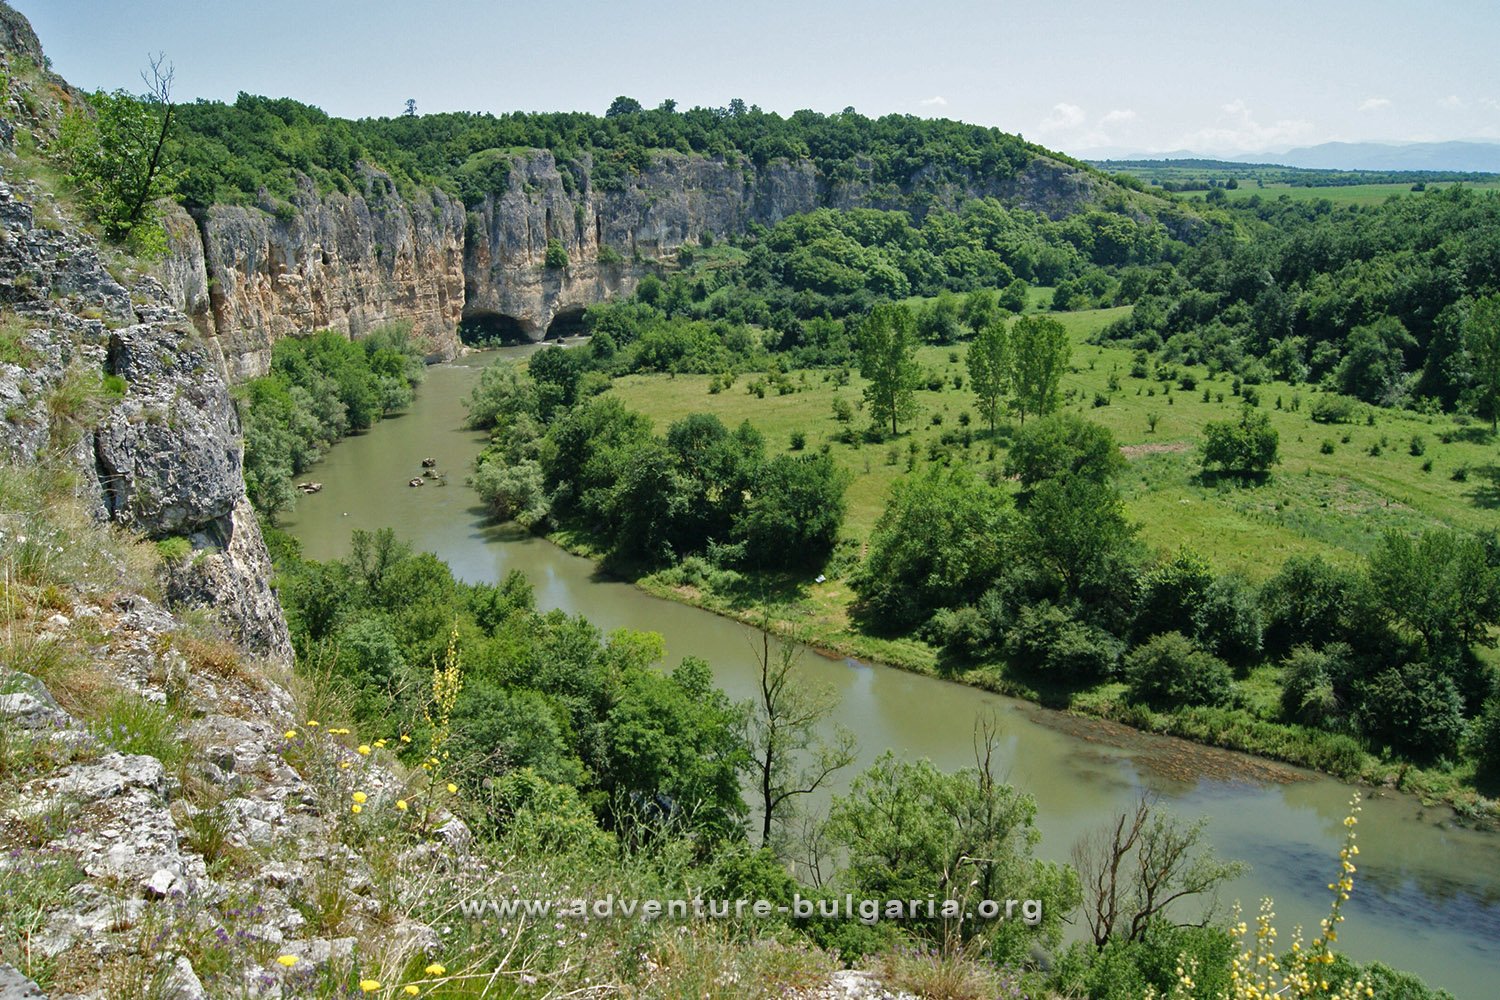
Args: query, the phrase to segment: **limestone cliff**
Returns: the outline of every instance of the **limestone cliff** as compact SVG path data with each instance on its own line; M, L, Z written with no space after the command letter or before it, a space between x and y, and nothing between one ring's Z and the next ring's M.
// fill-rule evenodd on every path
M213 323L235 380L262 374L269 368L271 346L277 339L331 327L356 338L385 323L407 321L433 358L450 358L457 350L457 329L464 303L463 246L463 206L439 190L422 191L410 201L401 197L387 174L364 166L362 192L319 194L305 177L291 203L274 213L259 208L215 205L198 214L201 250L187 240L174 244L168 270L194 270L197 254L205 261ZM185 296L175 304L191 314L193 304Z
M439 189L400 194L386 173L362 167L363 192L320 194L305 177L291 203L275 209L217 205L196 213L196 230L179 209L167 211L170 251L162 277L176 307L219 337L233 380L264 374L275 340L324 328L340 329L355 337L391 320L409 321L433 358L451 357L459 348L457 329L460 320L478 321L515 336L541 341L559 318L575 318L587 306L629 293L643 275L671 266L680 247L743 234L751 224L772 225L789 216L822 207L904 209L920 214L932 205L954 206L971 197L992 197L1014 207L1061 218L1099 198L1097 175L1040 155L1012 178L940 180L934 171L920 173L903 187L858 180L829 183L810 161L774 161L764 166L672 152L660 153L648 167L611 186L597 185L587 156L563 168L546 149L512 152L504 189L486 196L469 210ZM569 255L567 267L545 267L547 241L556 239Z
M60 463L77 477L79 494L97 516L153 538L181 535L190 541L196 555L169 583L178 603L216 608L226 632L259 655L290 663L291 646L283 615L270 586L270 562L245 495L239 422L229 391L224 359L217 340L203 335L170 300L188 301L206 286L201 269L179 268L173 293L123 259L107 262L95 240L41 184L26 179L25 152L12 147L19 129L41 144L49 140L68 92L56 79L35 69L37 53L25 47L30 32L14 12L0 5L0 59L11 73L10 100L0 108L0 307L9 347L0 362L0 455L21 464Z

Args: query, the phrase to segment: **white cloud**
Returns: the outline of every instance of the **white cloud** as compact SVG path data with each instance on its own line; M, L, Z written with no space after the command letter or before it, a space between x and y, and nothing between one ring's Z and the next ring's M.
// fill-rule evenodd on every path
M1059 103L1054 106L1052 115L1042 121L1039 127L1042 132L1056 132L1075 128L1083 124L1087 118L1086 112L1079 106L1066 103Z
M1455 94L1450 94L1437 102L1440 107L1449 108L1461 108L1464 102Z
M949 101L944 97L939 95L924 99L918 102L921 106L928 107L946 107Z
M1105 125L1125 123L1134 121L1137 117L1136 111L1130 109L1119 109L1110 111L1104 115L1100 122L1101 125Z
M1312 135L1314 127L1311 122L1298 119L1283 119L1270 123L1259 122L1246 102L1242 98L1221 106L1218 120L1211 125L1183 135L1165 148L1217 151L1248 152L1264 150L1270 147L1292 145L1308 141Z
M1365 112L1382 111L1388 109L1392 106L1392 102L1388 99L1379 97L1369 97L1358 106L1358 112Z

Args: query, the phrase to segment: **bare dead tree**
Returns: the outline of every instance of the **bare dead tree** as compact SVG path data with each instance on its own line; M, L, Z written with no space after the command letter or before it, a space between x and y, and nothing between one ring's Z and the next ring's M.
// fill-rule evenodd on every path
M779 638L774 652L768 622L762 622L757 657L760 670L757 697L751 708L747 735L762 808L761 846L770 844L774 824L785 814L792 799L816 792L833 774L854 762L855 738L848 730L837 726L832 740L825 739L816 731L837 704L831 689L800 686L796 669L801 650L795 642Z
M137 191L127 211L126 218L132 226L140 222L151 198L154 184L163 164L164 151L171 126L174 108L171 95L175 74L175 65L165 62L165 54L160 52L149 58L149 67L140 74L146 86L146 102L160 111L160 124L151 154Z
M1132 810L1120 814L1076 844L1071 855L1084 892L1084 916L1096 947L1101 948L1112 939L1138 940L1156 918L1165 919L1168 908L1190 897L1207 896L1201 918L1194 923L1201 927L1214 917L1217 887L1245 871L1243 862L1218 860L1203 841L1204 821L1184 824L1159 811L1155 797L1143 792Z

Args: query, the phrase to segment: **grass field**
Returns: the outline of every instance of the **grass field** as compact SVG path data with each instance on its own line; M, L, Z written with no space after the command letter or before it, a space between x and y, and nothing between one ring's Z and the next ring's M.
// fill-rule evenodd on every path
M1411 184L1405 183L1368 184L1337 186L1297 186L1281 183L1270 183L1261 188L1252 183L1242 183L1238 189L1225 189L1226 196L1233 201L1244 201L1257 194L1264 200L1274 201L1285 195L1296 201L1314 201L1324 198L1336 205L1379 205L1393 195L1411 194ZM1466 186L1479 190L1500 190L1500 180L1485 182L1467 182ZM1176 196L1186 200L1204 201L1207 191L1181 192ZM1449 186L1442 182L1429 182L1426 189L1431 190Z
M1133 353L1121 347L1095 347L1086 339L1129 308L1057 314L1074 338L1072 372L1063 379L1069 409L1110 428L1131 461L1122 483L1129 515L1139 523L1144 542L1165 553L1187 544L1220 565L1263 580L1291 554L1314 553L1345 563L1368 551L1384 529L1445 525L1467 529L1494 527L1500 507L1500 454L1485 425L1457 423L1453 417L1369 408L1375 424L1321 425L1307 415L1317 390L1275 382L1254 388L1280 435L1281 463L1264 483L1251 485L1205 481L1200 475L1199 445L1204 422L1235 416L1241 404L1227 376L1210 379L1204 369L1182 366L1178 373L1196 378L1196 388L1129 376ZM980 424L960 346L921 348L920 364L945 380L941 391L918 391L919 417L891 442L849 445L835 440L842 428L832 416L835 395L859 405L864 384L857 374L841 388L830 371L793 371L796 393L758 398L746 389L754 376L741 376L730 389L710 395L710 376L637 375L615 380L613 391L628 405L650 414L659 431L692 412L714 413L731 427L747 419L764 433L770 448L790 451L793 432L804 433L808 452L824 448L852 474L845 533L866 540L896 479L928 464L944 432L962 432L961 415L970 414L969 446L957 445L953 455L983 471L1003 465L1012 425L1003 425L994 442ZM1420 438L1423 455L1412 455L1414 438ZM857 412L854 425L863 427L869 419ZM1108 405L1094 406L1096 394L1108 399ZM954 388L954 376L963 377L964 389ZM1120 389L1110 392L1111 375Z

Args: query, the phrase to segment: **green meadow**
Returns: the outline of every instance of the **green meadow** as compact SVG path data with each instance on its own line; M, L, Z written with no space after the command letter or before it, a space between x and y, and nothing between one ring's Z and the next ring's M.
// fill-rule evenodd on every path
M1072 370L1063 380L1067 408L1110 428L1130 461L1123 483L1128 510L1147 545L1164 553L1191 546L1220 566L1263 580L1292 554L1315 553L1346 563L1366 553L1385 529L1440 525L1473 530L1495 525L1500 507L1500 454L1487 426L1448 416L1362 406L1353 424L1316 424L1309 414L1318 389L1276 382L1242 387L1238 396L1231 376L1188 365L1169 365L1176 377L1165 382L1155 367L1145 379L1130 376L1134 353L1121 346L1094 346L1088 339L1130 307L1056 314L1073 337ZM615 380L612 389L627 405L651 415L659 432L689 413L710 412L732 427L747 419L765 435L769 449L792 450L793 435L804 435L806 451L825 449L851 474L845 535L863 543L881 513L892 481L933 461L961 461L1000 475L1015 422L1002 423L993 439L981 422L968 384L964 345L921 348L918 360L941 388L917 391L919 414L896 438L880 443L843 443L844 426L833 416L836 396L860 408L864 382L853 372L843 386L832 370L795 370L788 374L797 391L781 396L768 387L762 399L751 390L757 376L742 375L726 390L710 394L711 375L632 375ZM1252 396L1280 433L1280 463L1263 483L1224 481L1200 475L1200 434L1206 421L1231 418ZM857 411L849 426L862 430L869 419Z

